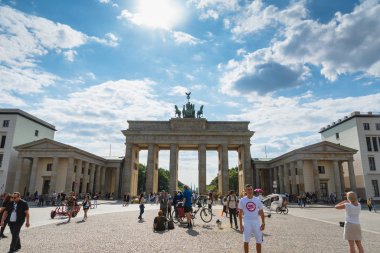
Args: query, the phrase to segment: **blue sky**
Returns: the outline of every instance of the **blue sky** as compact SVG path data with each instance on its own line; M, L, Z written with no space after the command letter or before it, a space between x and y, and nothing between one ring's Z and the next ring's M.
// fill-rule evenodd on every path
M256 133L251 140L252 157L274 157L294 149L320 141L318 129L354 111L379 112L380 84L380 1L319 0L291 1L199 0L176 1L172 0L124 0L8 1L0 0L0 107L23 109L57 126L56 140L81 148L101 156L108 155L111 143L113 156L122 156L124 152L124 138L120 131L127 128L127 120L167 120L174 116L174 105L182 106L186 102L185 91L192 91L191 101L198 107L204 104L204 116L209 120L234 120L251 121L250 129ZM197 161L195 152L181 152L179 178L189 184L197 184ZM215 152L208 152L208 182L216 175L217 161ZM168 168L168 151L160 153L160 166ZM236 166L236 152L230 152L230 166ZM141 162L145 163L146 152L141 152Z

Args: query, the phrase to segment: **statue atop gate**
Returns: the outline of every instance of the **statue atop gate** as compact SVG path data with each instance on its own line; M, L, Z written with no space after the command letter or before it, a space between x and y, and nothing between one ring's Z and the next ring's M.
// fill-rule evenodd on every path
M177 118L181 118L181 112L182 114L182 118L195 118L197 115L197 118L201 118L203 115L203 105L201 106L199 111L195 112L195 105L193 104L189 101L190 99L191 92L187 92L185 93L188 101L184 106L183 104L182 113L178 108L176 104L175 107L175 115Z

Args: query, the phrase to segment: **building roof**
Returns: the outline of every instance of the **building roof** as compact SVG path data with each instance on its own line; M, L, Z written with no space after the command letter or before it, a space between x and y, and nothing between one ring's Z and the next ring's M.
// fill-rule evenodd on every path
M19 115L34 122L39 124L52 130L57 131L54 125L50 124L45 121L38 118L22 110L18 109L0 109L0 114L4 114Z
M320 133L324 132L337 126L356 117L372 117L374 118L379 117L380 119L380 112L364 112L354 111L348 116L344 116L344 118L340 119L339 119L336 121L332 122L332 124L321 128L319 132Z

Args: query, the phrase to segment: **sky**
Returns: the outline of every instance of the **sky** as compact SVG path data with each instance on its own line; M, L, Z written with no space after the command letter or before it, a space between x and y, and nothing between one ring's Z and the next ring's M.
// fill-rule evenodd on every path
M174 105L181 107L186 103L185 92L191 92L191 100L197 110L204 104L204 117L210 121L250 121L249 129L255 132L251 140L251 155L258 158L275 157L297 148L319 142L321 138L318 132L321 128L355 111L368 112L380 112L380 1L322 0L279 1L217 0L70 0L61 1L41 0L0 0L0 107L22 109L56 126L55 140L86 150L100 156L124 156L126 140L120 131L128 128L127 120L168 120L175 116ZM197 185L197 152L180 151L179 180L190 185ZM207 183L218 174L216 152L209 151L207 155ZM167 169L169 165L169 152L163 150L160 154L160 167ZM229 152L229 166L237 165L237 152ZM140 162L146 165L146 151L141 151Z

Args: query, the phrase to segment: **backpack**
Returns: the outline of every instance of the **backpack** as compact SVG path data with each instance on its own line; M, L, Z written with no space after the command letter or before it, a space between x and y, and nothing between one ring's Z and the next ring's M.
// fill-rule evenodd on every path
M167 224L168 224L168 229L170 230L174 229L174 221L173 220L169 220Z

